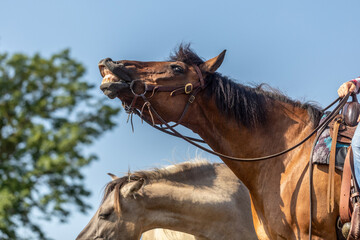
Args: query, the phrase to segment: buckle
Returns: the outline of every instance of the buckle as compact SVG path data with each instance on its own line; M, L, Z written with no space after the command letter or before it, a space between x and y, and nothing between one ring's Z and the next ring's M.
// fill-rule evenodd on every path
M195 96L193 95L191 95L188 101L190 102L188 103L193 103L194 99L195 101Z
M187 83L185 86L184 90L186 94L190 94L192 92L193 88L193 87L192 83Z
M343 123L344 119L343 115L338 115L337 117L336 115L334 122Z

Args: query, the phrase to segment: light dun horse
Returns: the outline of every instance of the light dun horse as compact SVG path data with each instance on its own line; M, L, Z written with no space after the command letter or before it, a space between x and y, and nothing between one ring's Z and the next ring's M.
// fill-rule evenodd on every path
M110 59L103 60L98 64L103 78L101 88L110 98L119 97L123 103L140 111L143 109L143 115L149 120L154 117L154 123L162 123L153 111L149 113L149 103L144 104L146 98L159 115L167 122L177 122L197 133L213 150L230 156L246 158L262 157L282 151L294 145L307 136L319 122L321 111L315 106L294 101L283 95L274 91L266 91L259 87L253 88L236 83L216 72L222 63L226 52L205 62L186 46L181 48L168 62L145 62L125 60L114 62ZM223 157L221 158L249 189L254 223L257 234L260 239L306 239L309 235L309 174L308 161L314 137L304 144L287 154L264 161L250 162L233 161ZM336 239L335 225L338 214L339 192L341 177L337 172L335 176L335 207L333 212L328 213L326 203L328 172L328 166L316 165L314 169L313 206L313 236L324 239ZM189 106L187 113L181 118L188 101L192 102ZM134 93L141 95L144 91L146 97L140 96L134 101ZM190 94L197 94L195 99Z
M223 164L213 164L203 161L197 162L188 162L152 171L140 171L124 177L115 179L107 185L101 205L97 212L77 238L82 240L95 239L109 239L138 240L143 232L156 228L164 228L183 232L191 234L202 240L206 239L219 240L257 239L252 222L248 191L232 172Z

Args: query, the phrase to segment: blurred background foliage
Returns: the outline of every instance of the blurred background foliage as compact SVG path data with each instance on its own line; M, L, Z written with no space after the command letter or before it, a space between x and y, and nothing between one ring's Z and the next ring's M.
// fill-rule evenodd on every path
M46 58L38 54L31 56L20 54L12 54L0 53L0 239L47 239L42 228L36 220L40 218L45 220L56 219L65 222L74 208L84 213L89 207L85 200L90 193L84 186L81 170L97 158L96 154L83 152L85 148L90 145L101 135L115 126L113 119L121 110L105 104L101 101L93 98L91 92L94 87L82 79L86 71L82 64L71 58L69 50L65 50ZM19 234L25 230L28 234Z

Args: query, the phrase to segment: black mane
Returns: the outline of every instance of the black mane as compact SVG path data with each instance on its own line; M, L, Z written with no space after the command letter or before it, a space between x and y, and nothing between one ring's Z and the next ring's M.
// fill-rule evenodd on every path
M246 86L235 82L227 77L215 72L214 74L208 74L205 80L208 84L206 88L206 94L210 97L214 96L217 106L221 112L236 119L240 123L247 127L255 127L256 125L265 123L267 116L267 111L266 107L270 99L275 100L290 104L297 107L307 110L314 126L317 125L320 120L322 113L319 107L312 103L302 103L299 101L293 100L279 91L274 89L264 90L264 86L268 86L265 84L261 84L257 86L253 87ZM189 65L199 65L204 62L190 47L190 43L185 45L181 44L176 52L170 56L170 61L181 61Z

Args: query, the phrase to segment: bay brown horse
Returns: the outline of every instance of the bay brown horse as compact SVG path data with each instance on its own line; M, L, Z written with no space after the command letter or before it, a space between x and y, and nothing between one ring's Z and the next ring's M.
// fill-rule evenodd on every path
M165 122L178 122L196 133L215 151L234 157L251 158L264 156L279 152L292 146L304 139L317 125L322 113L320 109L314 105L293 100L275 90L264 90L263 86L251 87L236 83L230 79L216 72L222 63L225 55L225 51L211 59L204 61L187 46L180 46L179 50L166 61L159 62L121 61L114 61L107 59L100 61L99 66L103 79L101 87L105 94L112 98L118 97L128 109L135 108L142 112L143 116L156 124L162 123L149 106L149 104ZM234 161L224 157L221 158L250 191L253 222L259 239L306 239L309 235L309 159L314 137L297 148L282 156L262 161ZM336 239L335 225L338 214L339 192L341 177L339 173L335 173L335 209L328 214L326 202L328 174L328 167L324 165L315 165L313 171L314 186L312 190L313 198L312 233L314 239ZM183 114L186 107L188 112Z

